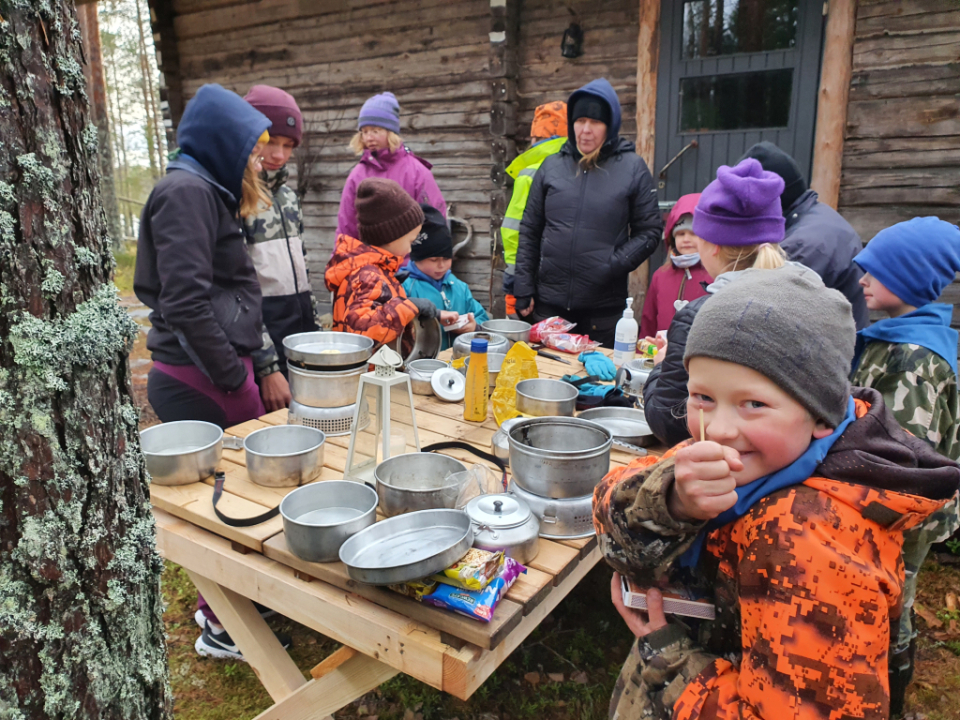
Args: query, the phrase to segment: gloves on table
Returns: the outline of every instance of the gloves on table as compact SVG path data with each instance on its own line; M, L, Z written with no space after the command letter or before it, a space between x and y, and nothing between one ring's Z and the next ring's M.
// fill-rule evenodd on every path
M588 374L597 376L600 380L613 381L616 374L616 368L612 360L602 353L595 351L581 353L578 357L578 361L583 363Z
M439 318L439 311L436 305L431 301L425 298L421 298L414 297L407 299L417 306L418 314L421 319L429 320Z
M590 397L603 398L615 390L615 386L593 383L586 383L579 386L579 393L581 396Z

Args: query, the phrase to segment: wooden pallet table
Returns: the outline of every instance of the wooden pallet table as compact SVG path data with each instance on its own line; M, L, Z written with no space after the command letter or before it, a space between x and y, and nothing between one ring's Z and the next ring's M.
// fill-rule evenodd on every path
M212 508L213 478L203 482L179 487L155 486L151 488L160 554L184 567L277 704L257 718L291 720L325 717L401 672L465 701L601 559L595 538L559 541L541 540L541 551L501 601L491 623L483 623L429 606L386 589L352 581L341 563L309 563L298 558L288 550L280 517L250 528L230 528L217 518ZM487 450L497 426L491 415L484 423L463 422L461 404L445 404L431 397L415 396L416 418L422 444L458 439ZM304 677L255 609L256 601L344 645ZM264 488L248 480L242 451L224 450L220 468L227 475L219 508L233 517L253 516L276 506L292 488ZM319 482L343 478L349 437L329 437ZM228 429L226 434L241 438L260 428L286 423L285 409ZM538 357L540 377L556 377L583 369L574 360L570 366ZM615 450L611 466L627 463L633 456ZM449 454L471 464L479 460L468 453L454 450Z

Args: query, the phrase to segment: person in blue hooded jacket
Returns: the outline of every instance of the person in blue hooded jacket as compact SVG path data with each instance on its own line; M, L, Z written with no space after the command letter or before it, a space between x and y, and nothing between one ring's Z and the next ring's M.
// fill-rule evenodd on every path
M661 240L662 226L655 185L646 163L636 153L634 143L620 137L621 109L615 90L605 78L592 81L571 94L567 104L568 126L574 131L560 151L544 160L533 181L520 227L514 286L517 313L537 321L557 314L576 324L572 332L584 334L612 348L617 320L621 317L628 292L628 275L653 253Z
M135 294L151 311L147 345L155 363L148 376L148 399L161 421L202 420L226 427L263 415L265 408L274 410L285 405L290 392L277 363L276 351L262 325L260 288L238 215L255 214L271 202L258 176L261 149L266 145L270 120L234 93L216 85L203 85L187 106L176 135L180 148L165 177L156 184L142 212L134 281Z

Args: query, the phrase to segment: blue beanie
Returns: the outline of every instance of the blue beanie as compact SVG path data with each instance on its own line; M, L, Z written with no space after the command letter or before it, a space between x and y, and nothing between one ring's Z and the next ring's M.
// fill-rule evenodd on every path
M881 230L853 260L864 270L869 273L906 304L918 307L935 302L940 296L944 287L952 282L960 268L960 228L936 217L918 217Z
M368 99L361 108L358 120L358 130L369 125L384 128L395 133L400 133L400 125L399 118L400 112L399 103L392 92L384 92Z

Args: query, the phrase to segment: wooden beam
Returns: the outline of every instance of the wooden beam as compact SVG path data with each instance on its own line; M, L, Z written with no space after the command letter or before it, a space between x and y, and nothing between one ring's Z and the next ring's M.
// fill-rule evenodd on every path
M813 166L810 186L818 192L820 201L834 208L838 206L842 167L843 145L845 135L852 71L854 38L856 23L857 0L830 0L819 91Z

